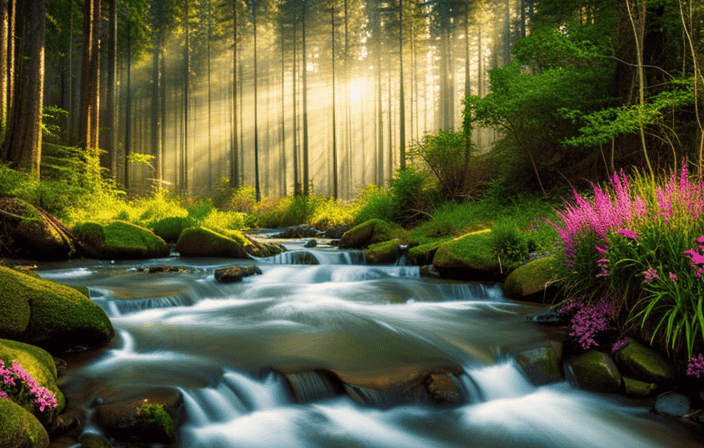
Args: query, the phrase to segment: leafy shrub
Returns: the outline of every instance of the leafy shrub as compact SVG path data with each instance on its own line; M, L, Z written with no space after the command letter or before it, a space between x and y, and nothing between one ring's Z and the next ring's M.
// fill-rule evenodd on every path
M313 213L317 199L313 197L301 196L290 196L281 199L275 200L262 201L258 209L260 216L260 226L267 227L273 228L293 226L307 223Z
M566 210L560 213L564 224L555 226L563 243L563 277L567 286L585 293L591 292L592 298L609 295L622 297L622 302L635 302L628 321L637 320L649 335L652 342L656 340L664 347L678 349L684 346L690 358L695 347L704 345L704 316L701 301L704 296L704 282L701 278L704 258L704 183L689 178L685 164L678 175L673 174L663 187L649 177L635 176L631 184L623 172L613 174L610 189L593 186L594 198L590 201L575 193L576 205L566 205Z
M410 159L417 163L422 161L429 171L436 177L444 196L448 199L455 199L471 197L481 190L491 177L492 170L488 159L473 156L474 146L464 132L457 132L440 130L436 133L426 134L421 140L414 143L409 149Z
M502 267L512 271L519 263L527 258L530 252L536 248L536 244L527 235L520 231L512 221L507 220L503 220L494 224L489 235L489 243L492 254L498 258Z
M315 208L308 222L312 226L319 230L326 230L332 227L346 225L350 225L354 219L355 214L355 210L352 206L344 204L342 201L337 201L331 198L325 198L316 202Z
M190 218L184 217L167 217L155 222L151 228L152 231L167 242L176 242L178 239L182 231L186 228L192 227L194 223Z
M375 185L367 185L359 194L357 200L358 212L353 224L355 225L373 219L379 219L390 222L394 220L399 213L398 203L394 199L393 195L389 189L382 188Z

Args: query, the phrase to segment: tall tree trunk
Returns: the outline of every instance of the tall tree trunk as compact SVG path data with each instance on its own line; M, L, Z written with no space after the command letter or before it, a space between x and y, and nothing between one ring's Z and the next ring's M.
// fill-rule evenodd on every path
M406 170L406 159L405 148L406 144L405 137L405 106L404 83L403 58L403 7L404 5L403 0L399 0L399 136L400 140L399 144L400 156L399 161L401 170Z
M115 176L115 171L117 132L115 115L116 103L116 92L115 94L117 63L116 59L117 49L117 0L110 0L109 27L108 50L108 64L106 102L106 108L105 119L108 130L106 134L105 161L105 165L110 171L111 175Z
M127 44L126 79L125 123L124 168L124 185L125 191L129 191L129 169L130 165L128 159L131 152L132 135L132 115L131 80L131 40L130 27L128 23L127 30Z
M280 30L281 30L281 90L280 125L280 137L281 152L282 174L281 191L283 197L287 196L287 174L286 147L285 116L285 34L284 25L282 21Z
M190 35L189 0L186 0L185 23L184 67L183 106L183 122L184 134L182 143L183 147L182 176L183 180L181 188L183 194L187 194L189 190L188 187L189 170L188 153L189 123L189 98L190 76Z
M31 173L33 177L40 179L40 169L42 134L41 128L43 101L45 48L45 27L46 5L45 0L32 0L20 3L17 17L23 24L21 50L17 49L19 63L16 62L13 100L2 152L13 167Z
M80 143L84 149L94 149L98 147L99 81L99 49L101 6L101 0L85 0L83 30L83 52L81 82L81 99L79 125Z
M307 59L306 36L306 18L307 0L302 0L303 4L302 17L302 32L303 72L302 82L303 96L302 114L303 124L303 183L304 181L303 189L304 197L309 195L310 180L309 175L309 146L308 124L307 95L308 97L307 86Z
M376 75L377 93L376 97L377 113L376 127L377 139L377 148L376 181L378 186L382 186L384 183L383 163L384 157L383 153L384 149L383 133L382 82L382 61L381 26L379 12L376 10L374 17L374 32L376 41L377 71Z
M14 58L11 56L14 45L14 13L16 0L0 0L0 143L3 141L6 130L10 97L12 70L14 63ZM3 155L2 159L6 158Z
M162 154L160 146L159 132L160 124L160 107L159 97L161 80L159 63L161 46L158 40L153 49L152 58L152 86L151 86L150 141L151 154L156 157L156 176L159 182L162 180Z
M332 75L332 151L333 191L333 197L336 201L338 197L338 170L336 130L336 100L335 55L335 19L334 21L335 8L333 3L331 10L331 33L332 53L331 57Z
M232 132L230 158L230 188L239 188L239 175L238 120L237 106L238 100L238 46L238 18L237 1L233 1L233 76L232 99Z
M293 125L293 152L294 174L294 193L297 197L301 192L299 165L298 137L297 132L298 128L297 123L298 118L297 101L297 29L297 13L294 11L293 30L293 51L292 74L292 81L293 91L292 95L293 105Z
M212 166L213 162L212 155L212 134L211 130L212 120L212 101L211 78L211 42L212 34L211 13L210 8L212 3L208 0L207 11L208 15L206 51L207 65L207 102L208 100L207 109L208 146L208 195L212 197L213 191L213 173Z

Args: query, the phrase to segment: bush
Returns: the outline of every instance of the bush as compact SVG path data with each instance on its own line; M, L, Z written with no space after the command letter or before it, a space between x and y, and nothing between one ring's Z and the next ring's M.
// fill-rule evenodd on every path
M184 229L194 226L194 222L190 218L184 217L167 217L155 222L151 229L156 235L162 238L165 242L175 243Z
M398 204L394 199L390 189L381 188L375 185L368 185L359 193L357 201L358 213L352 225L356 225L371 219L379 219L390 222L394 221L399 212Z
M299 196L291 196L280 199L262 201L259 205L258 210L260 214L260 225L263 227L275 228L299 225L307 223L313 213L317 199L313 197Z
M507 220L502 220L494 224L489 235L489 243L492 254L498 258L502 268L509 270L515 269L520 262L524 261L532 250L535 250L536 246L535 242L522 232L518 228L513 221Z
M483 189L487 182L491 179L492 173L491 165L488 159L474 156L474 146L464 132L455 132L441 130L433 134L426 134L420 141L416 141L409 149L409 157L416 163L422 162L433 175L437 178L442 192L447 199L457 199L471 197Z
M690 358L695 347L704 345L704 313L701 308L704 295L704 282L702 275L704 264L704 183L689 178L685 164L677 177L674 173L663 187L650 178L636 175L630 184L624 173L614 173L611 179L611 188L593 187L595 197L590 201L575 193L576 205L567 205L561 214L563 225L554 224L562 240L563 246L562 276L567 287L590 297L592 302L605 296L620 297L620 306L629 305L628 321L637 321L652 341L667 349L684 350Z

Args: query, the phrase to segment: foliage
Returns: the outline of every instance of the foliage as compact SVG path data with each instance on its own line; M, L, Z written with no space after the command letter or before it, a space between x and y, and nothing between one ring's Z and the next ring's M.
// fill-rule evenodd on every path
M317 201L316 206L308 222L312 226L319 230L326 230L332 227L351 225L355 215L355 210L352 205L343 203L342 201L331 198L327 198Z
M44 412L45 408L48 411L57 407L57 402L53 393L45 388L39 386L36 380L19 364L17 360L13 360L12 366L7 369L4 368L4 361L0 359L0 388L0 399L10 399L31 412Z
M590 201L575 192L576 205L566 205L566 210L559 213L563 221L562 225L555 225L562 240L564 265L562 275L566 286L587 296L598 297L610 294L621 297L624 302L636 302L628 321L639 321L641 328L649 332L651 343L657 339L664 347L677 349L684 344L690 357L693 347L704 344L704 314L702 307L704 288L700 268L704 266L704 220L704 183L690 178L684 163L678 177L675 173L661 186L651 178L637 175L630 182L623 172L613 174L610 189L593 186L594 196Z
M258 208L260 223L261 226L270 228L285 227L304 224L308 222L313 213L316 204L319 199L313 196L290 196L280 199L263 201Z
M495 223L492 227L489 236L489 244L493 255L497 257L503 269L512 270L521 262L525 260L531 251L535 250L537 244L527 234L519 230L515 223L510 220L502 219Z
M436 133L427 134L419 141L414 142L408 150L409 158L417 164L422 162L438 181L441 191L446 199L455 199L471 197L483 188L491 176L491 167L487 159L473 156L474 146L467 138L467 133L441 130Z
M575 300L569 300L559 311L562 313L572 313L571 322L572 331L569 335L576 338L584 350L589 349L592 345L597 346L599 345L595 339L597 332L608 330L612 328L612 322L616 313L614 305L614 301L605 298L595 305L591 306Z
M356 225L371 219L379 219L390 222L394 221L400 210L396 201L395 201L391 190L373 185L368 185L358 194L356 202L359 210L353 224Z
M137 417L144 420L149 424L156 425L164 430L165 434L170 437L172 435L174 423L173 419L165 409L163 404L148 403L146 399L139 407L136 413Z

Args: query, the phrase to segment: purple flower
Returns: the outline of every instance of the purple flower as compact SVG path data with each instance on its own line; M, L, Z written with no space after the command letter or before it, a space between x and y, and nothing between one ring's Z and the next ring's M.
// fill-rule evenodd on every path
M704 236L700 237L697 240L698 243L703 244L704 244Z
M704 264L704 255L698 253L692 250L688 250L683 253L691 256L691 261L693 266L701 264Z
M4 369L4 362L0 359L0 378L2 378L2 382L0 386L5 385L14 386L9 392L18 396L15 398L20 400L19 404L23 404L22 400L26 397L26 390L28 390L30 396L34 396L33 403L39 405L39 411L43 412L47 407L52 409L57 407L57 403L53 392L39 386L36 380L21 366L17 360L13 360L12 366L8 369ZM6 386L6 390L0 390L0 398L9 398L8 391Z
M602 299L597 305L591 306L587 306L580 302L571 301L559 311L569 310L576 308L580 308L571 319L573 332L569 335L577 338L583 349L588 349L593 345L598 346L598 343L593 339L597 332L609 329L609 318L614 316L615 312L614 307L614 302L607 299Z
M602 277L608 277L609 275L606 265L609 261L608 259L602 258L604 259L597 260L597 265L601 268L602 272L596 276L597 278Z
M689 376L695 376L699 379L703 372L704 374L704 355L700 354L696 357L692 357L688 365L686 374Z
M607 248L603 248L597 245L595 248L601 255L605 255L607 250L605 249Z
M702 277L702 273L704 270L704 268L700 267L695 274L695 276L697 279L701 279Z
M670 278L673 282L677 282L678 281L678 277L674 274L675 273L669 272L669 276Z
M5 392L1 390L0 391L0 398L7 399L9 399L9 397L6 392Z
M643 274L645 278L645 283L650 283L654 280L658 278L657 271L653 268L649 268L647 271L643 272Z
M613 345L612 349L612 353L613 353L624 347L630 343L630 340L626 338L618 341Z
M640 237L639 236L635 231L628 229L623 228L619 228L616 232L617 233L625 236L628 238L636 239Z

